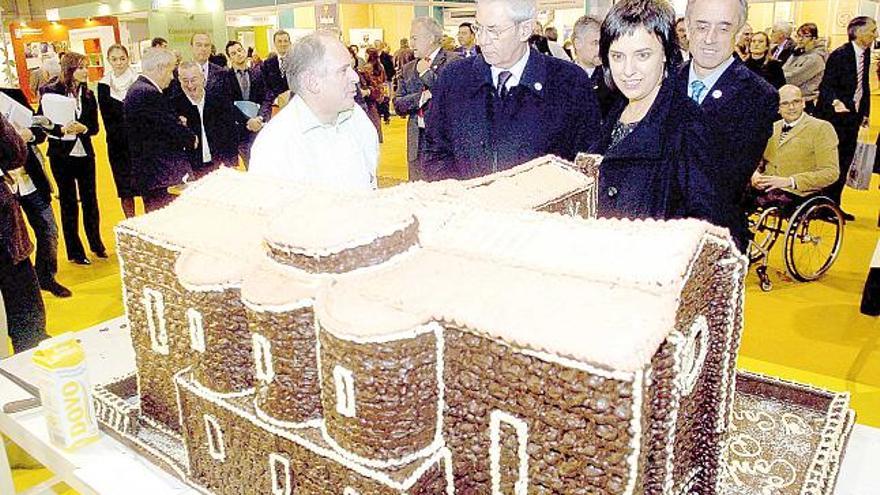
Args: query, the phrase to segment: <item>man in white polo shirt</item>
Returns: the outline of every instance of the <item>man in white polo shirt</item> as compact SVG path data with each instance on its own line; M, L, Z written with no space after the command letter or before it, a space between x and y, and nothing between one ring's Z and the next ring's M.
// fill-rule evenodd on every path
M378 160L378 134L364 111L353 102L359 78L352 68L350 53L337 38L325 33L316 33L303 38L295 44L289 53L285 64L289 84L295 96L266 126L257 137L252 150L250 173L293 181L343 189L367 189L376 187L376 171Z

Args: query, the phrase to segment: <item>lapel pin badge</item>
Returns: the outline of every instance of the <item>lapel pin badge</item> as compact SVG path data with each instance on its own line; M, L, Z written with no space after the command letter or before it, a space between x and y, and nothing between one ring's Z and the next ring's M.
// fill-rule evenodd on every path
M714 99L718 99L722 97L723 94L721 90L717 90L716 88L711 94Z
M543 87L543 86L540 82L536 82L535 84L534 82L534 87L537 91L541 91Z

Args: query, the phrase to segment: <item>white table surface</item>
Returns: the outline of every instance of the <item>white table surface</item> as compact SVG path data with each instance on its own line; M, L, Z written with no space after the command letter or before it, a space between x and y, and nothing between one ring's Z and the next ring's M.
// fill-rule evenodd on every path
M29 393L0 374L0 430L18 444L82 495L116 494L123 495L198 495L196 491L153 465L129 448L103 433L100 440L73 453L63 451L51 445L41 407L13 414L2 413L2 404L32 397ZM134 357L127 329L119 318L76 333L86 348L92 384L104 383L134 370ZM855 424L841 467L835 495L880 495L880 429ZM0 368L30 381L31 372L29 352L0 361ZM0 480L6 474L0 472Z

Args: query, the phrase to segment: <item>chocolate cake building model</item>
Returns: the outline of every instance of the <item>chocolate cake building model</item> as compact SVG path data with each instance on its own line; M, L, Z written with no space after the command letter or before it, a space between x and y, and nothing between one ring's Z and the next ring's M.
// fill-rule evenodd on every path
M168 208L120 223L117 230L125 302L137 363L137 377L98 393L98 412L105 425L205 494L638 494L719 493L723 440L732 408L746 264L724 231L698 221L653 222L584 219L558 213L590 217L595 209L595 179L550 156L480 180L406 185L368 193L327 192L223 170L196 183Z

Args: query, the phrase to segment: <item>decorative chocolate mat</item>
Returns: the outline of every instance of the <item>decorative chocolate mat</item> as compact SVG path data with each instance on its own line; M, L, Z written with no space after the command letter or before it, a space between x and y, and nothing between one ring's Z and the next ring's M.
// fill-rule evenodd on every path
M849 394L836 393L800 384L740 371L737 377L737 387L728 438L727 457L722 476L721 495L829 495L833 493L839 466L854 421L854 413L849 407Z
M832 495L837 479L838 470L854 421L854 411L849 408L849 394L832 392L802 384L741 371L737 375L737 383L726 455L719 495ZM181 478L186 470L186 456L181 437L141 418L134 429L121 430L118 424L102 423L102 429L139 452L160 467ZM103 387L127 402L132 401L132 387L121 382ZM130 382L134 376L125 379Z

